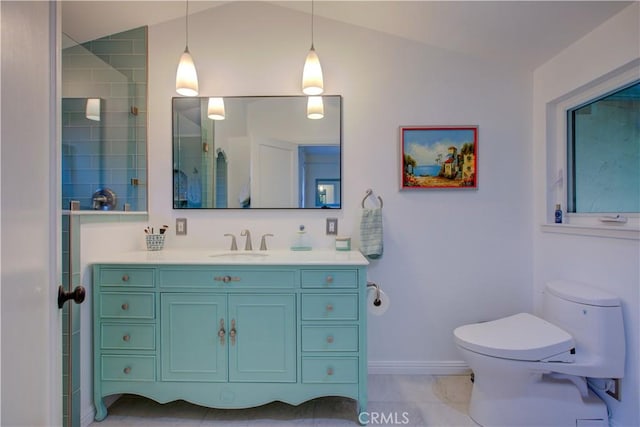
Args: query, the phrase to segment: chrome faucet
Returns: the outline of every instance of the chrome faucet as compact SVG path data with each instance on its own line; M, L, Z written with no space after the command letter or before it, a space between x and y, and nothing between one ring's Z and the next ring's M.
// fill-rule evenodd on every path
M242 236L246 236L245 249L246 251L250 251L252 250L251 235L249 230L247 229L246 229L242 231L240 235Z
M265 251L267 250L266 237L269 236L273 237L275 235L271 234L264 234L261 239L260 249L261 251Z
M229 236L232 238L231 241L231 245L230 250L232 251L236 251L238 250L237 246L236 239L235 235L231 234L224 234L224 236Z

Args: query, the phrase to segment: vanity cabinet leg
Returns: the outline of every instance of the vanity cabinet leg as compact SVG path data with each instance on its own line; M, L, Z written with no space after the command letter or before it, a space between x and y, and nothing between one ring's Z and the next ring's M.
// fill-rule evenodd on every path
M94 403L96 412L95 416L95 420L97 421L101 421L105 419L107 415L107 410L102 398L96 398Z
M363 400L359 400L357 401L357 405L358 421L360 425L368 425L370 421L369 417L369 413L367 411L367 400L365 399Z

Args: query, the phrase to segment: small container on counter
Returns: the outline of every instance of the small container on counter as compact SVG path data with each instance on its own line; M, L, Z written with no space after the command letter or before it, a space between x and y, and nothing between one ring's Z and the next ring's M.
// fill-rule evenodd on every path
M163 249L165 238L165 233L161 234L146 234L146 240L147 250L152 251L158 251Z
M351 249L351 238L349 237L336 237L335 246L336 251L350 251Z

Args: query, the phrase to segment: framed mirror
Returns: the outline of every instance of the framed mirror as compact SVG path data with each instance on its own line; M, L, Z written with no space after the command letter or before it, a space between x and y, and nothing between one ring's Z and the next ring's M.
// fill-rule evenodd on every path
M320 119L307 119L307 96L224 97L224 120L211 120L208 113L209 97L173 98L173 209L272 209L276 208L303 209L341 208L342 99L340 95L323 96L324 117ZM319 186L325 186L325 195L319 198Z

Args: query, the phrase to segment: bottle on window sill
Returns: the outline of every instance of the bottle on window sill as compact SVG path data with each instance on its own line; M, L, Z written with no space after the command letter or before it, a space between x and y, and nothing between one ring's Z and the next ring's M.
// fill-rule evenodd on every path
M563 213L560 204L556 204L555 209L555 223L559 224L563 222Z

